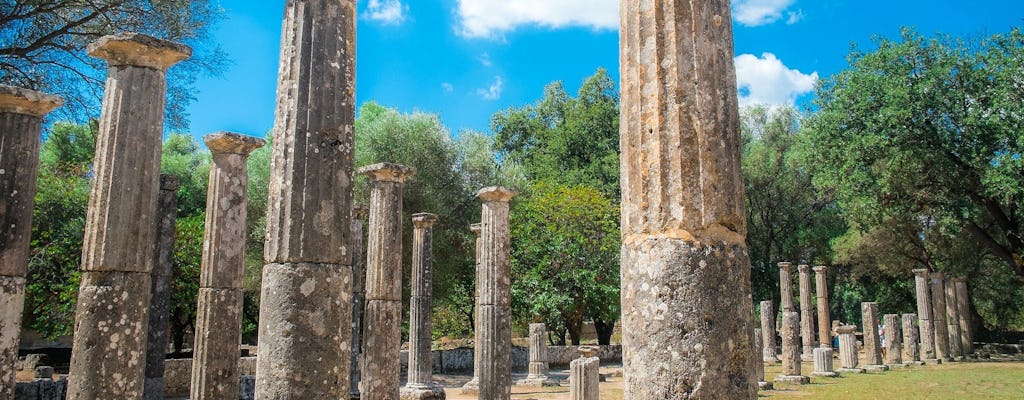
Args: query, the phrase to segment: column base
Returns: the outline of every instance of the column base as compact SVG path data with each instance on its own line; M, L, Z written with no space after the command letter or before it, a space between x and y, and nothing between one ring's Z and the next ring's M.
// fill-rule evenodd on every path
M760 381L759 383L758 381L758 386L759 390L774 390L774 385L772 382Z
M864 369L871 372L879 372L888 371L889 367L885 365L866 365Z
M904 363L899 363L895 364L886 364L885 366L889 368L890 369L901 368L905 368L909 367L909 365Z
M866 373L866 369L856 368L840 368L835 371L839 373L844 373L861 374Z
M405 386L400 389L400 400L442 400L446 399L446 394L443 387L434 383L428 384L420 384L413 386Z
M837 372L833 371L829 372L813 372L812 371L811 376L818 377L838 377L841 375Z
M926 365L937 365L942 364L942 360L940 359L924 359L922 362Z
M908 367L913 366L921 366L925 365L925 363L921 361L908 361L910 362L905 362L904 365Z
M473 379L468 382L460 388L460 394L477 394L479 391L479 381L478 377L474 377Z
M794 375L777 375L774 379L775 382L780 383L785 383L801 385L810 384L810 376Z
M529 376L526 378L518 381L514 384L518 386L535 387L552 387L559 386L560 382L551 378L547 376L541 375L543 376Z

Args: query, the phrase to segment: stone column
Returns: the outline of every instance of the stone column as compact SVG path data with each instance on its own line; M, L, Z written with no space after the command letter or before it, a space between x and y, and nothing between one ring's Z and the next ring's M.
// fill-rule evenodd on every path
M782 343L782 373L775 378L775 382L783 382L797 384L807 384L811 380L806 376L802 376L801 371L801 350L799 333L800 329L800 321L799 314L794 311L784 311L783 316L781 329Z
M350 391L351 333L343 328L351 324L352 249L350 232L353 178L356 0L325 1L289 0L285 5L275 119L272 144L269 189L259 327L260 344L256 375L256 400L265 400L337 398Z
M932 312L934 331L934 340L937 358L944 361L952 361L950 350L948 326L946 320L946 309L945 282L943 274L939 272L935 272L930 274L931 282L932 308Z
M480 353L481 348L479 324L480 318L479 310L482 308L479 302L479 295L482 289L482 281L480 278L480 266L482 241L480 236L481 232L481 224L477 223L470 226L471 231L475 237L475 262L474 319L474 359L473 378L460 389L463 394L476 394L479 389L479 374L482 357Z
M863 337L866 369L873 371L883 371L888 369L884 364L881 353L881 341L878 329L879 320L877 303L871 302L861 302L862 315Z
M355 400L360 398L359 384L361 377L361 365L363 317L365 304L366 262L363 240L365 231L363 220L367 217L368 209L366 205L357 204L352 207L351 236L351 244L353 257L352 264L353 275L352 294L351 354L350 373L350 399Z
M902 345L901 322L899 314L886 314L883 318L884 323L885 343L885 364L889 366L903 366L902 354Z
M920 354L923 361L929 362L938 362L936 357L934 337L934 327L932 319L932 309L929 282L929 274L927 269L914 269L917 306L917 314L919 318L919 330L921 343Z
M831 324L830 307L827 282L827 266L816 266L812 269L815 273L815 277L817 304L818 335L819 347L823 347L832 348Z
M745 242L747 229L744 207L744 187L740 167L741 140L735 75L732 23L728 2L705 2L626 0L620 2L620 37L621 103L620 109L622 242L621 263L624 399L705 398L756 398L757 386L754 368L750 263Z
M238 399L239 383L238 362L239 358L242 316L242 288L244 277L248 177L246 167L249 153L267 144L264 140L235 133L222 132L205 136L204 140L212 155L206 209L202 264L199 286L193 363L190 396L190 400Z
M864 369L858 368L859 361L856 334L856 326L850 325L844 325L837 328L839 340L840 364L841 368L837 372L858 373L865 373Z
M761 328L763 336L762 349L762 361L773 363L779 362L779 358L777 354L776 341L776 329L775 325L776 319L776 314L771 300L766 300L760 302L761 318Z
M158 201L158 212L159 224L156 247L154 268L152 274L150 310L143 400L164 400L164 376L169 316L171 282L173 278L173 258L177 212L177 191L181 185L177 176L171 175L160 175L160 191Z
M517 193L502 187L488 187L477 192L478 199L482 202L480 263L478 277L481 283L479 297L478 326L479 330L477 346L480 346L479 386L478 399L483 400L509 400L511 395L511 280L509 214L509 202Z
M781 312L796 311L793 298L792 279L792 263L788 262L779 262L778 264L780 277L780 291L781 299L780 310Z
M956 289L957 299L957 306L959 318L959 322L961 333L961 347L965 355L973 355L974 353L972 325L971 320L972 313L970 307L970 299L966 280L962 278L952 280Z
M812 303L812 298L810 268L808 265L798 265L799 280L801 323L801 340L803 345L801 357L802 361L813 361L814 357L813 352L815 345L815 332L814 309Z
M918 318L916 314L902 314L902 329L903 359L906 364L913 365L921 365L920 348L919 343L920 337L918 325Z
M358 173L369 177L370 193L367 256L366 294L367 302L365 311L362 380L363 384L361 398L372 400L394 400L400 397L400 364L402 309L402 240L403 190L405 181L416 173L414 168L388 163L381 163L359 168Z
M547 341L547 332L546 325L542 323L533 323L529 325L529 356L528 377L515 383L520 386L530 386L534 387L553 386L558 386L559 382L553 379L548 376L549 367Z
M755 364L755 375L758 381L758 386L759 390L769 390L773 389L773 383L766 381L765 374L764 361L757 361ZM755 354L763 354L762 348L763 346L762 329L754 329L754 336Z
M834 371L833 358L834 351L831 347L823 348L825 347L814 348L813 354L814 358L814 371L812 372L812 376L821 377L839 377L838 373Z
M109 66L97 137L91 190L83 241L82 273L76 312L74 336L67 396L69 400L142 398L151 283L157 228L156 214L166 86L166 69L190 56L192 50L186 46L138 34L122 34L103 37L87 47L90 56L106 60Z
M570 383L569 400L599 400L599 384L600 378L599 367L600 359L596 357L581 358L571 361L570 366Z
M39 158L39 151L43 117L62 104L62 100L58 97L21 88L0 85L0 193L4 193L0 205L0 399L13 399L15 387L15 363L18 358L18 351L24 302L25 278L30 247L31 228Z
M960 319L956 287L954 282L951 278L944 287L946 304L945 310L947 325L949 347L950 351L949 355L955 359L962 360L964 355L961 338L960 325Z
M433 257L432 246L433 226L437 220L437 214L419 213L413 215L413 243L411 279L412 287L409 330L410 344L407 385L400 390L402 399L416 400L431 399L446 399L443 387L433 382L431 352L432 348L431 323L432 307Z

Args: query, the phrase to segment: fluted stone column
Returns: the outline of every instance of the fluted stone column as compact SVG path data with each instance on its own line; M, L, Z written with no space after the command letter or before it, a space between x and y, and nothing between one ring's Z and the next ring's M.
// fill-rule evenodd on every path
M433 278L433 246L432 242L433 226L437 220L437 214L419 213L413 215L414 228L413 233L412 271L411 275L412 287L409 330L410 344L407 385L401 389L401 398L408 400L445 399L445 392L443 387L433 382L431 353L432 345L431 327Z
M149 327L147 339L147 352L143 400L164 400L164 377L171 293L171 282L173 278L173 258L177 212L177 191L181 185L177 176L171 175L161 175L158 203L158 212L159 224L155 254L156 258L152 275Z
M776 314L771 300L760 301L760 308L761 328L763 336L762 349L762 361L773 363L779 362L779 358L777 353L776 340Z
M914 269L917 306L917 313L919 320L919 329L921 345L920 350L922 361L935 363L939 362L936 355L934 325L932 319L932 308L929 281L930 283L929 273L927 269Z
M359 383L361 379L362 340L363 320L366 292L365 288L366 278L366 261L364 243L365 230L363 221L368 215L367 205L357 204L352 207L351 236L351 244L353 257L352 264L353 277L352 290L351 356L350 371L350 400L360 399Z
M780 281L780 293L781 297L780 304L780 312L796 311L793 297L792 278L792 263L788 262L778 262Z
M267 144L264 140L235 133L222 132L205 136L204 140L212 155L206 210L202 263L199 286L190 400L238 399L239 383L238 361L240 354L240 345L242 314L242 288L244 277L248 177L246 167L249 153Z
M962 345L960 327L960 319L956 287L952 279L949 279L944 286L946 304L945 310L946 316L949 347L950 351L949 355L955 359L962 360L964 356Z
M812 286L810 272L810 267L807 265L798 265L799 280L801 324L801 340L803 346L801 356L802 361L813 361L814 358L813 351L815 347L815 332L814 309L812 303Z
M817 301L818 340L819 342L819 347L823 347L832 348L831 323L830 308L827 281L827 266L816 266L812 269L815 273L815 289Z
M262 400L337 398L350 391L351 333L343 328L351 325L352 250L350 232L353 178L356 0L323 1L289 0L285 6L269 186L264 269L261 292L259 336L260 340L255 399Z
M671 398L756 398L757 388L754 366L750 263L745 240L744 186L740 169L741 146L731 16L728 2L624 0L620 2L621 125L622 259L621 263L624 400Z
M600 374L599 369L600 359L597 357L581 357L570 362L570 383L569 400L599 400L599 390Z
M891 366L903 366L902 353L902 345L901 322L899 314L886 314L883 318L885 328L884 329L886 339L884 360L886 365Z
M965 355L974 355L973 336L973 326L971 322L972 313L970 307L970 299L966 280L962 278L953 279L953 284L956 288L957 300L957 305L961 335L962 349Z
M782 382L798 384L806 384L810 382L809 377L801 374L800 320L798 312L792 311L784 311L783 315L781 331L782 343L782 373L774 378L775 382Z
M945 284L944 275L940 272L934 272L930 274L931 281L932 311L934 331L934 340L937 358L944 361L952 361L950 350L948 326L946 320L946 307Z
M529 325L529 356L528 375L526 378L516 382L516 385L523 386L541 387L546 386L558 386L559 382L548 376L549 367L547 341L547 332L546 325L542 323L533 323Z
M773 383L766 381L765 374L764 361L759 361L755 363L755 375L758 382L758 386L759 390L769 390L773 389ZM755 354L762 354L763 341L761 329L754 329L754 334Z
M881 352L881 341L878 329L879 320L877 303L871 302L861 302L864 350L865 354L865 369L872 371L883 371L889 369L884 364Z
M864 369L858 368L859 361L856 334L856 326L850 325L844 325L837 328L839 340L840 364L841 368L837 372L856 373L865 373Z
M0 202L0 399L13 399L15 387L15 362L17 361L25 294L25 278L30 247L32 216L38 171L40 141L43 117L63 103L61 98L21 88L0 85L0 192L4 198Z
M902 326L903 362L909 365L921 365L920 348L919 340L920 336L918 325L918 316L915 314L902 314Z
M405 181L416 173L414 168L388 163L381 163L359 168L358 173L369 177L370 185L366 289L367 301L365 313L361 399L378 400L394 400L400 397L400 382L399 378L401 341L402 309L402 242L403 189Z
M82 273L76 312L74 337L67 396L69 400L114 399L142 398L144 377L151 283L157 229L156 210L160 182L159 172L166 87L166 69L190 56L192 50L186 46L138 34L121 34L103 37L87 47L90 55L107 61L109 65L97 138L91 191L83 239Z
M814 371L812 372L812 376L821 377L837 377L840 375L834 370L833 359L834 350L830 347L826 348L820 347L814 349Z
M481 270L480 266L482 241L480 236L481 234L481 223L471 224L470 229L475 237L475 262L474 319L474 359L473 378L461 387L461 393L466 394L474 394L478 393L479 387L479 374L482 357L480 353L481 347L479 324L480 318L479 310L481 309L480 298L479 294L482 289L482 281L480 277Z
M488 187L477 192L478 199L482 202L480 268L478 276L482 285L479 293L478 334L481 360L478 399L483 400L509 400L511 395L511 279L509 213L509 202L517 193L502 187Z

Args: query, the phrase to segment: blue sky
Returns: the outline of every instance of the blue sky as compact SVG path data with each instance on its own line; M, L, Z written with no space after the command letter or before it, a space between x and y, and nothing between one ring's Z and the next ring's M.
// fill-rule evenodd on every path
M603 66L618 80L618 0L359 0L357 47L357 104L372 100L407 113L417 111L440 114L442 122L454 133L467 129L489 132L489 118L494 112L537 101L547 83L560 79L572 93L584 79ZM897 38L901 26L910 26L924 34L945 33L960 36L986 36L1024 25L1024 0L975 0L970 2L947 0L733 0L737 77L741 90L741 102L804 103L812 96L814 82L844 69L852 42L869 49L872 35ZM234 62L221 77L201 78L197 83L197 99L189 108L192 133L199 136L223 129L262 137L273 125L283 1L220 0L227 16L213 35Z

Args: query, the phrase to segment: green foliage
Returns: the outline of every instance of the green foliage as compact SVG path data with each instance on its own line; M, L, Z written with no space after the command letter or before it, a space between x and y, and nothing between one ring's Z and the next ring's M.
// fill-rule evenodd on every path
M203 247L205 212L187 217L179 218L176 223L175 242L173 258L173 276L171 285L170 326L171 338L176 352L180 352L184 346L184 337L188 331L194 330L197 310L197 299Z
M191 216L204 211L206 207L206 196L210 167L210 158L208 153L201 152L199 143L190 135L182 134L170 134L163 144L161 162L161 173L174 175L178 177L181 186L177 192L178 210L179 217Z

